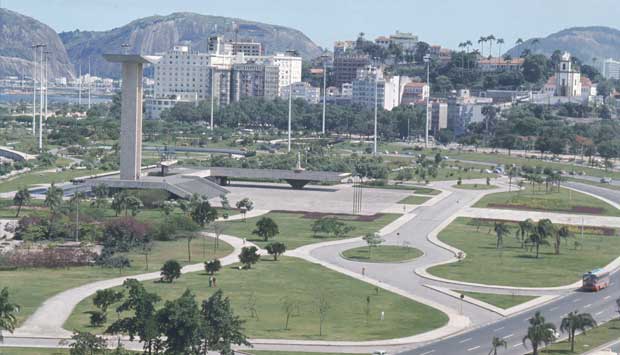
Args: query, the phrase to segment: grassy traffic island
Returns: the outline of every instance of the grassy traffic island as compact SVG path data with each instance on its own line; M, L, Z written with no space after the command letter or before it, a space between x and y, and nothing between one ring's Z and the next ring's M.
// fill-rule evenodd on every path
M566 340L552 344L540 351L541 354L552 355L573 355L582 354L591 350L620 338L620 319L616 319L592 329L588 329L585 334L580 334L575 337L575 352L570 352L571 344Z
M457 262L431 268L427 271L435 276L447 279L481 284L526 287L553 287L571 284L580 280L583 273L606 265L618 257L617 251L620 250L620 237L617 230L601 227L586 227L581 237L581 229L577 227L568 227L569 236L561 239L560 255L556 255L554 245L556 239L553 235L546 238L539 248L539 254L537 258L535 244L527 243L523 247L520 238L519 227L516 222L501 222L507 229L503 236L503 247L497 248L497 235L495 231L495 221L464 218L458 218L438 235L440 240L465 252L467 257ZM556 230L562 227L555 225Z
M423 255L421 251L415 248L403 246L385 245L378 245L380 246L369 247L361 247L350 249L345 251L340 255L349 260L363 262L388 263L393 263L409 261L413 260Z
M259 217L249 218L245 221L241 220L226 222L224 234L236 236L255 243L263 248L271 242L280 242L286 245L287 250L292 250L304 245L342 238L349 238L376 232L401 216L397 214L377 214L370 216L362 216L338 214L329 214L310 212L296 212L274 211ZM257 229L256 222L264 218L271 219L278 225L279 233L267 242L252 232ZM312 228L320 220L327 220L339 223L348 230L343 229L346 233L339 234L323 232Z
M457 293L464 295L466 299L471 298L487 303L502 309L508 309L532 300L536 298L535 296L528 296L512 295L498 294L484 293L465 291L460 291L456 290Z
M399 201L398 200L398 204L416 205L420 205L426 202L432 198L433 197L427 196L412 195L406 197Z
M489 190L496 189L499 187L495 185L479 184L457 184L452 186L454 188L466 190Z
M563 188L558 189L553 187L545 191L545 187L538 187L530 185L522 190L507 192L503 192L486 195L474 205L474 207L485 208L524 210L557 212L564 213L587 214L613 216L620 216L620 210L599 199L586 194Z
M246 321L245 326L247 336L251 338L297 339L314 340L344 340L355 341L389 339L410 336L441 327L449 320L446 315L437 310L347 276L296 258L282 257L275 261L271 258L264 258L248 270L239 270L236 265L224 267L216 274L217 285L230 299L235 313ZM187 289L191 290L198 300L206 299L218 289L208 287L208 276L202 272L183 275L172 283L144 282L147 291L160 295L163 301L158 303L160 308L164 301L177 298ZM79 329L101 333L105 327L95 328L89 327L89 316L86 312L94 310L92 297L82 301L65 324L65 329ZM319 315L317 310L319 298L325 299L329 306L323 326L323 335L319 336ZM286 313L284 305L292 303L294 309L287 328L285 329ZM379 319L384 311L384 320Z

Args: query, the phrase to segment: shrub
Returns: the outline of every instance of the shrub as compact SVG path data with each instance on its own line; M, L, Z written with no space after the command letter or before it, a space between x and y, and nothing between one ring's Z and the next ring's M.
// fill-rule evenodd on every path
M178 261L174 260L169 260L164 263L161 269L161 281L163 282L172 283L176 279L178 279L181 275L181 266Z
M122 217L106 222L104 229L102 243L105 248L109 248L115 252L126 252L140 244L140 242L148 232L148 226L132 217Z
M211 260L204 263L205 269L206 272L210 275L212 275L220 270L222 265L221 264L220 260L216 259L212 260Z
M162 203L170 198L170 194L166 191L162 190L137 190L131 192L131 195L136 197L140 199L146 208L155 208L159 207Z
M90 265L95 260L96 254L86 249L79 248L77 249L69 248L47 247L41 250L26 252L22 250L15 250L5 254L4 259L5 266L21 268L61 268Z

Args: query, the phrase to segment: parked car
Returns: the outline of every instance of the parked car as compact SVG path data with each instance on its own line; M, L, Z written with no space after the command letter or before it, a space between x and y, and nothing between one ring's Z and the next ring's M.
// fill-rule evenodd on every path
M611 178L607 178L605 177L600 179L600 182L604 184L610 184L612 183L612 179Z

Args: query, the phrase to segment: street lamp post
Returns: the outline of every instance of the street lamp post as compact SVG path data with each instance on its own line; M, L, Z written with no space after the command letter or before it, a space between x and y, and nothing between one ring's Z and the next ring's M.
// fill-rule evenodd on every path
M289 87L288 104L288 151L290 154L291 150L291 140L292 118L292 89L293 91L292 83L292 65L293 67L292 60L290 61L289 70L289 84L288 89Z
M214 74L214 68L215 67L211 66L211 97L210 118L210 127L212 132L214 129L214 101L215 103L214 96L214 91L215 93L214 87L215 83Z
M36 81L37 73L37 53L38 45L32 45L34 57L33 66L33 73L32 77L33 81L33 101L32 122L32 133L35 138L36 138L36 97L37 85Z
M374 155L378 155L377 142L377 138L378 110L378 70L376 67L375 72L375 77L374 75L375 83L375 97L374 118L374 150L373 148Z
M322 121L322 134L325 135L326 131L326 90L327 68L327 61L326 57L323 57L323 100Z
M38 147L40 152L42 149L42 125L44 110L43 112L44 106L44 53L43 48L44 50L45 45L39 45L40 52L40 56L42 64L40 70L40 97L39 120L39 138Z
M427 80L426 80L429 92L428 93L426 100L426 113L425 134L425 148L428 148L428 144L429 136L428 137L430 116L429 114L430 112L429 106L430 102L430 55L428 55L428 54L424 56L424 60L427 64Z

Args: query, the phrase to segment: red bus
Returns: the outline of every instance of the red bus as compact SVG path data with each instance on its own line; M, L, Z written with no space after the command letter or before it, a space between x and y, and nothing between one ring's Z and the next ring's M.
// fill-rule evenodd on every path
M610 280L610 273L602 269L595 269L583 275L582 283L582 287L584 290L588 290L596 292L609 286Z

